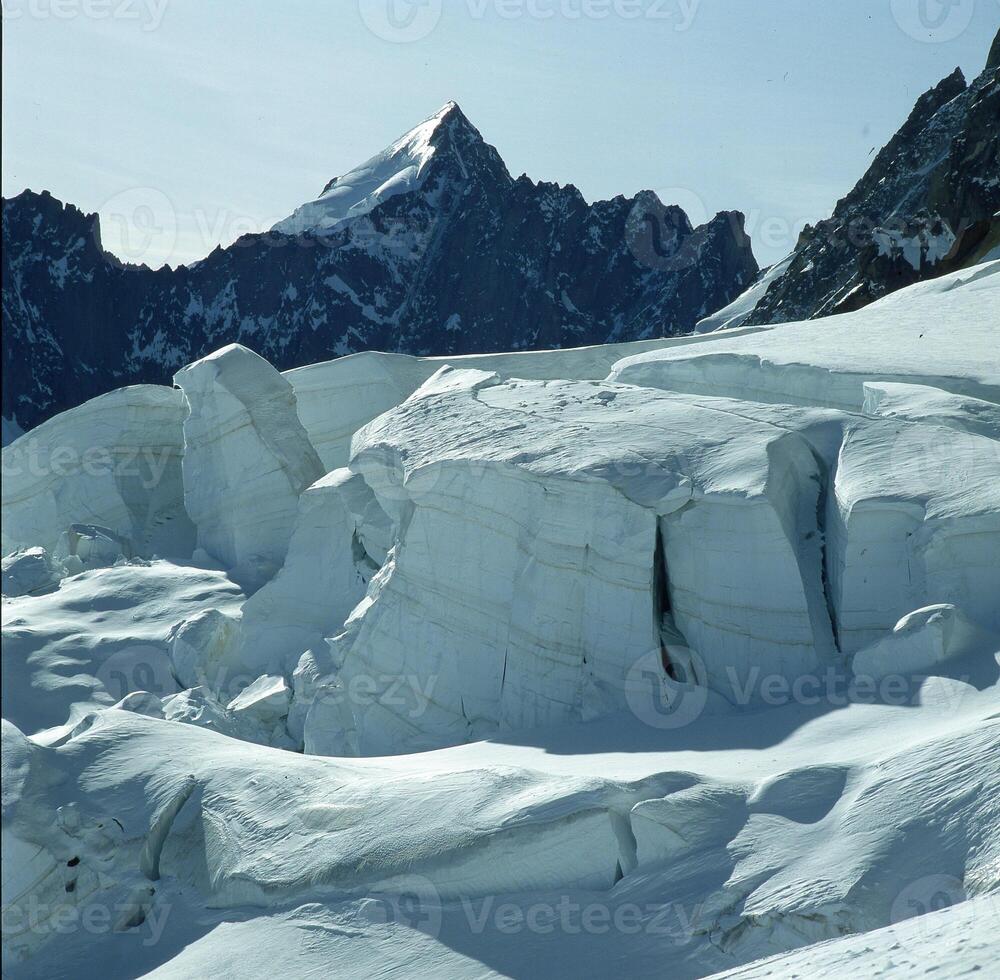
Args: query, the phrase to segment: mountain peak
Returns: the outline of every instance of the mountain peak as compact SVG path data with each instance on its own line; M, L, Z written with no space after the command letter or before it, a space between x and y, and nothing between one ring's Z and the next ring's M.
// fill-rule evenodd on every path
M316 230L327 231L347 220L362 216L389 198L419 189L425 181L432 161L438 153L452 145L467 149L472 145L485 146L482 137L455 101L448 101L439 110L399 137L386 148L353 170L328 182L318 198L298 208L293 214L274 225L272 230L287 234L296 234ZM460 162L460 169L464 172L465 166Z
M437 111L423 120L394 141L392 147L430 136L445 126L460 125L478 134L478 132L466 116L457 102L449 100Z

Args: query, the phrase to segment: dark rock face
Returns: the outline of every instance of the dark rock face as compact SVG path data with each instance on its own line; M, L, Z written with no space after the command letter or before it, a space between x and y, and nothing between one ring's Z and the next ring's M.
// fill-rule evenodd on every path
M837 205L832 218L804 230L787 271L776 279L744 323L759 324L805 319L857 309L897 289L972 264L1000 244L1000 224L995 216L1000 208L1000 67L997 63L998 37L985 72L969 87L959 69L921 97L904 126L882 150L857 186Z
M429 141L433 151L420 185L384 199L371 210L328 227L305 227L246 236L189 267L155 270L122 264L101 248L98 218L29 190L3 203L4 416L27 428L62 410L115 387L138 382L169 383L175 369L227 343L241 341L284 369L365 349L450 354L585 345L682 333L742 292L758 272L739 212L724 213L694 229L681 209L663 206L651 192L588 205L575 188L511 178L501 159L455 105L439 113Z

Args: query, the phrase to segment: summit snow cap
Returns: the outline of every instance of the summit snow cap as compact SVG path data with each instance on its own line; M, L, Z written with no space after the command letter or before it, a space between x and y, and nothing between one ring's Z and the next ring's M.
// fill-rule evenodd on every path
M272 230L288 234L298 234L312 230L329 230L346 220L364 215L391 197L420 189L426 180L431 162L454 130L461 130L464 137L481 143L482 138L455 101L449 101L435 113L401 136L386 148L353 170L328 182L318 198L299 207L293 214L274 225Z

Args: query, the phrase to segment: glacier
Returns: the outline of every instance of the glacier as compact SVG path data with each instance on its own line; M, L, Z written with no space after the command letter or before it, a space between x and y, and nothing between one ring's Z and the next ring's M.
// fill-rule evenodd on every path
M174 386L125 387L56 416L3 448L3 686L4 970L12 976L178 977L210 973L392 976L751 976L838 973L958 976L997 960L1000 888L1000 261L910 286L855 312L813 320L604 347L443 358L368 352L281 373L248 348L233 344L179 371ZM329 219L395 187L375 165L322 208ZM384 160L387 175L418 167L419 145Z

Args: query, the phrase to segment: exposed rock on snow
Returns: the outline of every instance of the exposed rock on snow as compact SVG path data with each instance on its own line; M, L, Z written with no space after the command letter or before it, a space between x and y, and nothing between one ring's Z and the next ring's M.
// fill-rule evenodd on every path
M187 267L174 269L124 265L102 249L99 218L43 194L26 191L3 202L4 294L8 340L2 415L26 428L116 384L157 380L229 342L247 343L283 370L366 349L447 354L567 347L677 335L745 289L759 270L739 212L723 212L696 229L682 210L648 192L589 204L576 187L512 178L501 158L456 106L451 103L377 156L326 185L321 194L272 230L259 230Z
M795 252L767 269L763 270L751 286L731 303L697 323L695 329L697 333L709 333L719 330L728 330L740 327L748 320L773 283L779 280L787 272L795 257Z
M270 364L247 348L233 344L183 369L175 377L190 410L184 421L184 502L197 530L199 546L230 569L251 589L271 578L284 562L301 492L325 473L323 466L297 418L293 388Z
M419 190L427 176L430 163L435 154L437 143L441 142L439 129L447 128L447 119L462 115L456 103L450 101L440 110L374 157L348 173L333 179L327 184L319 198L300 207L292 215L276 224L274 230L291 235L320 230L329 231L346 220L366 214L393 196Z
M899 288L981 261L1000 240L1000 128L1000 66L991 55L982 74L969 85L959 68L922 96L901 129L876 156L866 174L837 205L831 218L805 228L783 273L770 284L746 322L771 323L812 318L857 309ZM736 300L737 305L748 305L748 297Z
M48 421L3 449L3 553L18 547L41 546L53 552L61 536L72 524L94 524L106 527L128 543L133 555L188 557L194 545L194 530L185 512L181 473L182 427L185 409L182 393L164 387L141 385L113 391Z

